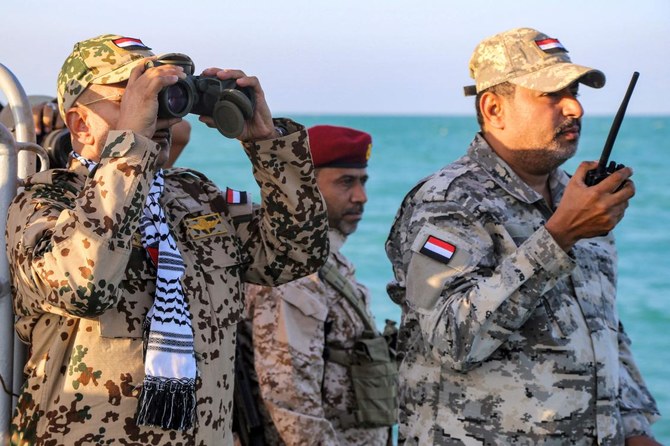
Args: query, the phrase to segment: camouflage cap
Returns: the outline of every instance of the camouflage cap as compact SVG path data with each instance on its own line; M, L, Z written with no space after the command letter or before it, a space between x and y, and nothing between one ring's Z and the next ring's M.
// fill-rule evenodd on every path
M77 43L64 63L58 76L57 84L58 104L59 110L64 119L66 111L71 108L76 100L89 84L112 84L127 80L131 71L138 63L142 59L153 55L150 48L143 44L139 39L110 34L106 34Z
M486 89L504 82L509 82L526 88L548 93L558 91L568 86L577 80L593 88L602 88L605 84L605 76L601 71L572 63L565 49L558 39L552 38L536 30L528 28L517 28L490 37L482 41L475 49L469 63L470 75L477 85L464 87L465 96L474 95Z

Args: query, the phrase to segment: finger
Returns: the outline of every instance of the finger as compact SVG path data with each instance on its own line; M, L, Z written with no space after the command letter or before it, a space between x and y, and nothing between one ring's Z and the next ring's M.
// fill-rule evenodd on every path
M246 75L242 70L236 69L225 69L217 73L217 77L221 79L240 79L246 77Z
M573 178L580 180L583 184L585 178L588 171L597 168L598 163L594 161L582 161L575 171Z
M636 189L633 181L629 179L626 179L619 188L613 195L622 200L628 200L634 196L636 192Z
M208 116L206 116L200 115L198 119L209 127L211 128L215 128L217 126L216 125L212 117Z
M209 68L203 71L203 76L209 76L216 77L222 80L229 79L239 79L245 77L246 75L242 70L236 69L227 69Z
M242 87L251 87L255 89L261 90L260 86L260 82L256 76L247 76L237 79L237 84Z
M176 124L177 124L182 121L182 118L158 118L156 122L156 129L163 129L171 127Z
M171 75L175 75L181 78L187 77L183 67L175 65L167 64L163 65L146 69L144 75L150 77L162 76Z
M131 91L139 92L139 95L148 97L151 96L155 97L162 88L175 84L181 78L186 76L181 67L164 65L159 67L152 68L145 70L141 77L136 77L132 84L129 78L128 88L126 90L126 95Z
M635 194L635 188L631 180L627 180L622 188L612 193L608 193L601 196L600 200L602 205L609 210L609 213L623 212L629 205L629 201Z
M51 132L53 128L55 110L54 109L54 105L51 101L44 104L42 111L42 126L45 133Z
M185 146L189 142L191 133L191 126L189 122L185 120L181 120L172 127L172 137L174 145L178 145Z
M54 127L56 129L61 129L65 127L65 125L64 121L61 116L58 112L57 105L56 108L56 114L55 112L56 117Z
M636 193L636 187L633 181L629 179L624 183L623 188L631 192L631 197L633 197Z
M137 64L131 71L128 78L128 83L131 83L136 81L136 79L140 77L146 70L145 64L150 60L152 60L156 58L154 57L152 58L146 58L142 60L142 62Z
M161 89L168 86L172 85L178 82L180 78L178 71L173 70L166 70L165 72L161 72L160 75L155 78L152 82L155 82L158 86L157 93ZM179 71L182 75L186 75L182 72L184 71Z
M42 134L41 120L42 120L41 116L42 112L42 104L39 104L32 107L32 111L33 119L35 134L38 136Z
M202 71L201 75L207 77L212 77L216 76L216 73L221 71L225 71L223 69L214 67L210 67Z
M628 202L626 199L626 201L622 203L618 206L612 209L612 218L615 225L617 224L624 218L626 210L628 207Z
M612 192L612 193L616 191L620 188L622 184L632 176L633 172L630 167L625 167L616 171L611 174L595 187L598 187L604 191Z

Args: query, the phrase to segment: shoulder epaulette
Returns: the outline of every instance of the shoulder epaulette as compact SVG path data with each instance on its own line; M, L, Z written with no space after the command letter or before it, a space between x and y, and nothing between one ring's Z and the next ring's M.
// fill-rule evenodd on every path
M164 170L166 178L172 176L184 177L189 178L196 178L202 181L211 183L211 180L206 176L200 172L190 169L186 168L182 168L176 167L178 168L170 168Z

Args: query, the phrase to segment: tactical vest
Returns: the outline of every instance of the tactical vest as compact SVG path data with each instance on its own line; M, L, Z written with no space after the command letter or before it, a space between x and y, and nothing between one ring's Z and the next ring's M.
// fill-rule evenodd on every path
M386 338L379 333L366 311L352 284L338 270L335 264L329 259L319 272L319 276L342 294L351 305L364 323L366 327L362 336L356 340L353 349L336 348L326 344L324 358L348 368L353 386L356 408L353 413L342 413L339 417L344 428L359 427L367 428L391 426L397 423L398 409L398 370L394 351L390 349Z

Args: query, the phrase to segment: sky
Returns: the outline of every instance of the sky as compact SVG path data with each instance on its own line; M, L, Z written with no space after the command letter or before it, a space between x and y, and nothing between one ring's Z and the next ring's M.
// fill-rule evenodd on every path
M582 89L581 98L587 114L612 116L619 106L633 71L642 73L627 111L635 115L670 114L670 83L667 78L670 65L670 0L563 0L559 2L484 0L459 1L445 0L358 0L210 1L137 0L130 2L60 0L56 2L4 0L0 10L4 19L1 32L0 62L15 74L28 94L54 94L57 73L75 42L104 33L114 33L139 38L157 53L182 52L192 56L198 72L206 67L239 68L260 78L273 114L473 115L473 99L462 96L462 86L470 84L468 61L477 43L490 35L516 27L532 27L560 40L576 63L600 69L607 75L607 84L602 90Z

